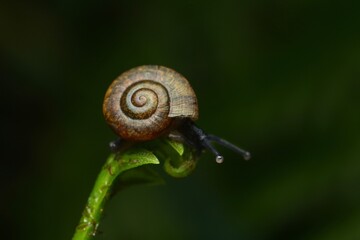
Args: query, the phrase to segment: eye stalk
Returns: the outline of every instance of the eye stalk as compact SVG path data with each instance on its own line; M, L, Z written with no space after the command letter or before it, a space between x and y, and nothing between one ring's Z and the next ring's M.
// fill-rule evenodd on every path
M194 122L190 120L186 120L179 130L181 134L183 134L185 141L189 144L193 146L200 151L205 149L209 151L215 155L215 159L217 163L222 163L224 160L224 158L211 143L214 142L227 148L241 155L245 160L250 160L251 156L250 152L246 151L227 141L217 136L205 133L202 129L196 126Z
M245 160L250 160L251 156L250 152L244 150L229 142L221 138L214 135L208 135L208 139L211 141L213 141L241 155L244 159Z

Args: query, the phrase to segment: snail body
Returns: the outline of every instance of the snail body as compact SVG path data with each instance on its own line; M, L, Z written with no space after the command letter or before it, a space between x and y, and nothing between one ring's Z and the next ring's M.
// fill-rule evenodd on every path
M182 75L171 69L162 66L146 65L127 70L112 82L106 93L103 106L103 113L107 122L114 132L122 139L133 141L140 141L151 140L169 131L176 126L178 121L182 119L190 119L195 122L198 117L198 107L196 95L189 83Z
M240 154L246 159L250 159L250 153L241 149L227 141L216 136L205 133L202 129L196 126L194 122L198 119L198 105L196 96L191 86L185 77L173 70L167 67L152 65L145 65L128 70L115 79L106 92L103 105L103 112L105 119L112 130L118 135L119 139L110 143L110 147L113 151L117 151L123 141L148 141L163 136L167 136L176 140L179 140L193 147L199 153L206 149L214 154L218 163L222 162L223 158L215 148L210 143L215 142L232 150Z

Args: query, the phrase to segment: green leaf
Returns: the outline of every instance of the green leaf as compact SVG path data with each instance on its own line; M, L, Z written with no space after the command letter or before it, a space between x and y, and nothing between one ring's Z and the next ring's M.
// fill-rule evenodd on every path
M119 165L120 164L123 171L140 166L146 164L158 164L160 163L157 157L150 151L143 148L132 148L122 153L124 154L120 154L116 155L115 159L119 161Z
M169 145L181 156L184 154L185 148L183 144L179 142L171 140L167 138L166 137L165 142Z

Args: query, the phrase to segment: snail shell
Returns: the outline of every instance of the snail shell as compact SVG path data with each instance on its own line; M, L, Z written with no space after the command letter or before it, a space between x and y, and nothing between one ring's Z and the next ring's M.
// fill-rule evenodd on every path
M124 139L132 141L141 141L150 140L170 131L175 126L174 121L188 118L194 121L198 119L198 107L196 95L189 83L182 75L171 69L162 66L146 65L127 70L112 82L106 93L103 105L103 113L106 120L109 125L117 135Z

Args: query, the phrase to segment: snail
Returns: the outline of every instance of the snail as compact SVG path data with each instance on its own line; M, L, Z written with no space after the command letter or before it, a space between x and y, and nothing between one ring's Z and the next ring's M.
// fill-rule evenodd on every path
M213 153L216 157L216 162L221 163L224 158L211 143L215 142L228 148L242 155L246 160L250 158L250 153L217 136L206 133L194 123L198 118L198 105L197 98L187 79L177 72L169 68L155 65L146 65L133 68L123 73L112 82L105 95L103 106L103 113L106 121L112 130L118 135L118 139L110 143L110 148L114 151L120 147L122 141L148 141L162 136L166 136L186 143L190 145L200 152L206 149Z

